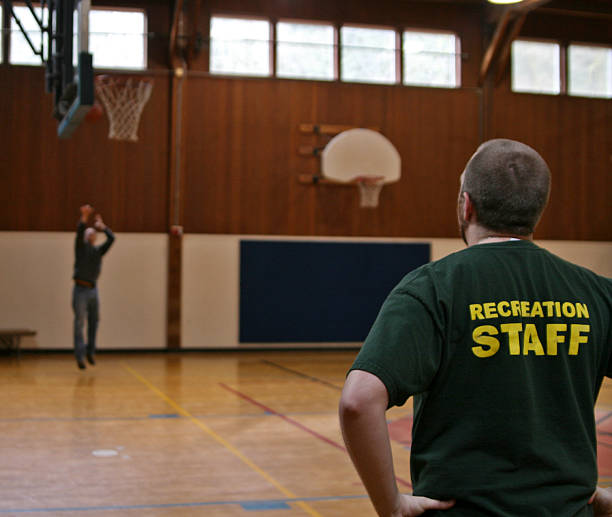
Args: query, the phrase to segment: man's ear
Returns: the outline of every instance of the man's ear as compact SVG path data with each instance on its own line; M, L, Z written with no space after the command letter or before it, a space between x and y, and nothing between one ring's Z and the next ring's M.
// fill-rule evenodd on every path
M476 220L476 214L475 207L468 193L466 192L462 192L463 204L462 202L463 219L468 222Z

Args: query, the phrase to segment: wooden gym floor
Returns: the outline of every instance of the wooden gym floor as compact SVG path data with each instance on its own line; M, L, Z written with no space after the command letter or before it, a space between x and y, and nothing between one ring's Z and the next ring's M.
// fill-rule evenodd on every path
M356 351L297 351L289 352L224 352L169 354L99 354L97 366L79 372L70 354L22 354L21 358L0 356L0 514L26 516L192 516L317 516L334 517L375 515L343 446L337 418L337 405L345 374L355 355ZM409 451L412 408L411 404L387 412L399 483L409 492ZM605 382L597 409L601 485L612 484L612 383Z

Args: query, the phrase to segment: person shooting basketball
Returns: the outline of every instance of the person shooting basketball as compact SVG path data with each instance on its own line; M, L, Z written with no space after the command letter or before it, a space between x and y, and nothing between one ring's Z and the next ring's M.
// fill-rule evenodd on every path
M347 449L379 515L409 517L419 515L484 517L493 515L570 517L612 515L612 493L598 487L597 446L594 406L604 377L612 377L612 280L565 261L532 243L532 234L549 199L550 172L543 158L533 148L513 140L497 139L482 144L468 162L461 179L457 209L460 232L468 248L410 272L388 296L347 377L339 405L340 421ZM389 407L402 405L413 395L414 415L410 458L413 496L398 493L385 414Z
M74 351L77 364L80 369L85 369L85 356L91 365L95 365L96 339L96 334L99 318L99 302L97 282L101 269L102 258L110 248L115 239L113 232L104 224L101 214L96 214L94 218L93 227L86 226L95 208L87 204L80 207L81 216L78 223L75 244L75 257L73 278L74 282L72 297L72 305L74 313ZM105 232L106 240L102 245L96 246L97 232ZM87 319L87 334L88 340L85 344L83 336L85 319Z

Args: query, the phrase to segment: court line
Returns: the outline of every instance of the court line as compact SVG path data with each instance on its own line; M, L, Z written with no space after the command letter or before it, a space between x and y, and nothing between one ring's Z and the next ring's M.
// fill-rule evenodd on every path
M121 366L132 375L157 395L180 414L187 418L217 442L275 487L285 496L292 499L296 499L296 505L313 517L323 517L318 512L297 498L295 494L281 484L269 474L257 465L227 440L206 425L156 387L145 378L125 363L121 362Z
M180 415L162 415L150 414L152 415L131 417L121 416L97 417L24 417L0 418L0 423L11 424L33 423L82 422L102 422L125 421L144 421L153 419L182 418ZM261 418L261 412L256 413L229 414L219 413L213 413L199 414L193 415L199 419L215 419L220 417L230 419ZM324 412L320 411L314 412L305 412L294 412L289 414L297 416L313 416L311 415L324 416L335 415L335 412Z
M601 417L596 421L597 426L598 425L602 423L606 420L612 416L612 412L608 412L608 413Z
M342 388L334 384L324 380L292 369L278 364L274 362L265 359L261 361L266 364L274 367L297 376L319 383L332 388L341 392Z
M336 501L360 499L366 499L368 495L349 495L345 496L328 496L297 498L286 498L263 500L221 501L199 502L171 503L128 505L117 505L97 506L75 507L30 508L14 509L0 509L0 514L13 513L33 513L64 512L107 511L145 509L159 509L170 508L193 507L222 506L234 505L241 506L246 509L256 510L260 507L303 502L315 502Z
M295 420L261 403L247 395L232 388L223 383L218 383L221 387L248 402L260 408L264 411L278 417L292 425L328 444L343 451L348 454L347 449L342 445L326 437ZM412 484L403 479L396 476L398 483L412 488Z

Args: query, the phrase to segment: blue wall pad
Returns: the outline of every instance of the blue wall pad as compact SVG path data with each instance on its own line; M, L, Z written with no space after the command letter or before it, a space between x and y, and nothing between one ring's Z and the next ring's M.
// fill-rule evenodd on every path
M256 343L275 342L360 342L364 340L384 300L394 286L409 272L430 260L430 245L426 243L377 243L241 240L240 245L240 342Z

